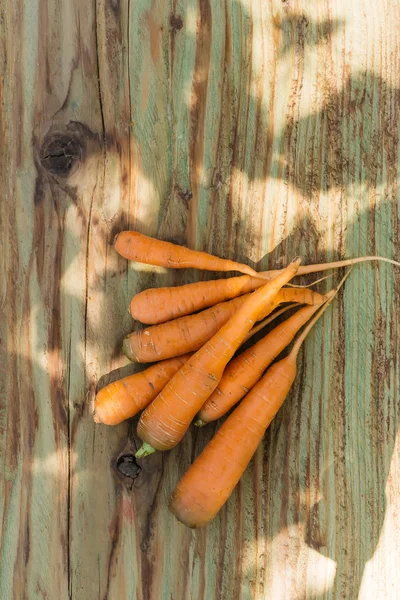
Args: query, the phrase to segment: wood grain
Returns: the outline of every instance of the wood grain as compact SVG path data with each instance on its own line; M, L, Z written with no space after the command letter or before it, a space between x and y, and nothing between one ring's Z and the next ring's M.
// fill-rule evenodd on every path
M167 499L179 477L213 434L213 427L188 434L178 449L135 463L135 423L109 428L92 423L91 405L98 380L110 371L133 372L121 354L121 338L135 327L126 311L132 294L148 286L184 283L204 277L202 273L173 272L127 263L111 249L115 232L128 227L263 268L283 264L298 253L308 262L373 253L399 258L399 161L400 55L399 8L397 2L349 0L218 1L214 0L103 0L55 2L48 0L18 0L0 5L0 221L1 225L0 414L0 597L7 599L252 600L398 599L400 526L399 367L399 274L389 265L362 266L354 271L342 296L306 342L297 382L233 496L208 528L192 532L177 524L166 509Z

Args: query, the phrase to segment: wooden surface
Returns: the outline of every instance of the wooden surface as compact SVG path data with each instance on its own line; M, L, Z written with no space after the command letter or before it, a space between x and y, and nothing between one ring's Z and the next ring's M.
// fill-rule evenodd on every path
M365 266L354 271L342 296L306 342L296 385L228 504L209 528L193 532L174 522L165 505L176 481L212 434L213 428L189 434L175 451L134 463L134 424L111 428L93 425L91 405L98 379L113 370L133 371L121 354L121 340L134 326L126 311L131 295L148 286L192 281L199 274L167 272L125 262L111 248L114 233L128 227L242 261L258 268L283 264L298 253L308 262L374 253L399 258L399 200L400 4L389 0L262 1L252 0L89 0L16 0L0 4L0 117L1 263L0 506L1 537L0 599L145 600L226 600L397 599L399 592L400 517L399 378L399 273L389 266Z

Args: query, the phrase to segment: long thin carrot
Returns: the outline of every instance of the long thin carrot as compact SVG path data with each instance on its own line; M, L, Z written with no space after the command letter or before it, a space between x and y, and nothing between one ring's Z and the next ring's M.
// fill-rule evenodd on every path
M147 264L177 269L188 268L192 268L210 271L220 271L224 272L233 271L238 271L249 275L263 278L262 274L258 274L255 270L244 264L229 260L220 258L210 254L193 250L176 244L159 240L139 233L135 231L122 231L115 237L114 242L115 248L118 253L127 259Z
M231 494L259 445L267 428L275 416L287 396L295 378L297 370L296 362L299 350L305 338L316 321L322 314L334 296L335 291L298 338L288 356L273 365L226 420L206 447L179 481L172 495L169 506L171 511L179 521L192 528L203 526L213 519Z
M135 415L146 407L158 394L175 373L179 370L191 355L187 354L182 356L171 358L151 366L141 372L123 378L107 385L98 392L95 399L95 409L93 417L95 422L110 425L115 425Z
M133 318L145 324L157 324L190 314L255 290L265 284L265 280L246 275L223 279L199 282L173 287L150 288L135 295L132 299L130 305L130 312Z
M216 304L255 290L265 284L261 277L273 279L281 270L271 270L258 273L259 277L252 277L247 275L209 281L198 282L181 286L172 287L152 288L139 293L132 298L130 305L130 312L133 318L145 324L156 324L195 312ZM400 266L400 263L384 257L376 257L370 256L322 264L300 266L297 276L350 265L366 261L381 261Z
M123 351L128 358L135 362L153 362L197 350L209 340L235 313L246 300L249 294L219 304L193 315L187 315L168 322L156 325L131 333L123 341ZM288 288L280 290L276 296L265 307L260 319L270 313L281 303L295 301L300 303L319 304L323 301L323 296L314 291L307 289Z
M258 272L244 264L229 260L220 258L210 254L189 249L183 246L159 240L139 233L135 231L122 231L114 238L114 245L117 252L127 259L147 264L171 268L193 268L211 271L238 271L257 278L267 278L274 277L277 271ZM335 268L353 265L360 262L371 261L384 261L399 266L399 262L384 257L374 256L366 256L357 258L316 265L310 265L300 268L298 274L299 275Z
M134 416L150 404L171 378L188 359L192 353L181 356L171 358L151 366L139 373L128 376L107 385L98 392L95 399L95 410L93 416L95 422L110 425L116 425ZM245 342L258 332L261 328L266 326L283 313L292 308L297 305L288 305L272 314L250 330L244 341Z
M175 446L183 437L195 415L218 384L226 365L241 344L268 302L272 300L282 286L294 276L300 263L300 258L290 264L282 273L249 296L241 307L217 333L189 359L185 365L177 372L151 404L144 410L139 421L137 432L139 437L145 442L136 454L139 458L156 450L168 450Z
M219 418L227 413L256 383L261 377L264 372L273 361L292 341L298 331L321 306L307 306L298 310L297 312L275 328L267 335L234 359L228 364L218 385L200 410L195 425L202 426Z

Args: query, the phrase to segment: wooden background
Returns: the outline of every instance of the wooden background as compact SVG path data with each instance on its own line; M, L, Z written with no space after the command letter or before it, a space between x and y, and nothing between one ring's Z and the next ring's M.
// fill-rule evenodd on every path
M148 286L186 282L200 276L129 264L114 253L111 243L116 232L128 227L262 267L281 265L298 253L308 262L374 253L399 258L399 212L400 4L392 0L322 0L16 0L0 3L0 155L1 159L0 318L0 521L1 525L0 598L6 600L221 600L399 599L400 512L399 381L399 273L392 266L364 266L353 273L343 294L306 342L297 383L230 501L208 528L193 532L174 522L165 503L177 479L212 434L213 428L188 435L179 449L134 463L135 442L133 424L109 428L92 423L91 406L98 379L113 370L134 371L121 354L121 340L134 326L126 310L132 294Z

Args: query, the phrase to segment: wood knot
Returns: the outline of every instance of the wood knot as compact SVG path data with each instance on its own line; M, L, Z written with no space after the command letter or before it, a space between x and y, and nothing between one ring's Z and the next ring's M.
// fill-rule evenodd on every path
M66 178L70 176L78 170L83 158L84 150L77 136L72 133L66 132L52 132L47 135L43 142L40 153L40 162L45 169L53 175Z
M113 12L115 16L119 16L120 14L120 0L110 0L110 5Z
M173 32L177 31L183 28L183 21L180 15L171 15L170 20L170 27Z
M134 454L129 453L120 455L116 462L116 467L120 474L124 476L132 479L136 479L139 475L142 469L138 464L134 455Z

